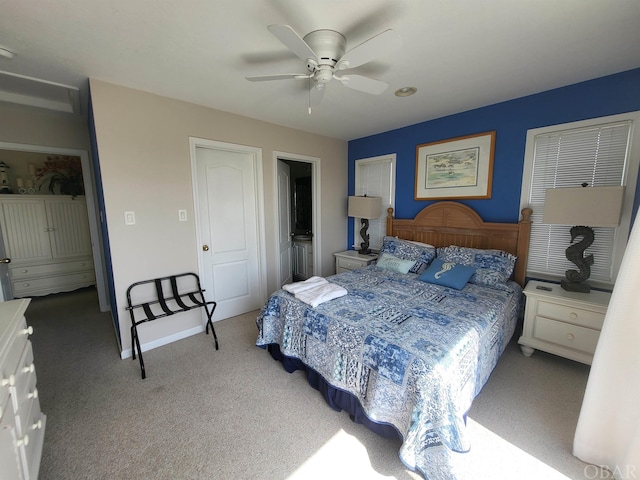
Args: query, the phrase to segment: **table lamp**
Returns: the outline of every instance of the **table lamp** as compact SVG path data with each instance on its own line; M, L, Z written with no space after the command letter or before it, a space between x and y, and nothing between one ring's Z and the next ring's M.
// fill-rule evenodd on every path
M591 288L589 284L584 283L590 276L594 258L592 254L584 256L584 252L593 242L595 237L593 227L615 227L619 225L623 199L624 187L617 186L589 187L582 183L582 187L578 187L546 189L543 219L544 224L575 225L570 229L571 245L565 250L566 258L577 266L579 270L570 269L565 272L566 278L561 281L561 287L567 291L588 293ZM583 237L580 241L573 243L578 237Z
M370 197L366 196L352 196L348 197L348 216L350 217L359 218L361 222L360 234L362 238L361 248L357 252L361 254L367 254L371 253L369 246L369 236L367 232L369 225L369 219L379 218L381 214L382 202L381 197Z

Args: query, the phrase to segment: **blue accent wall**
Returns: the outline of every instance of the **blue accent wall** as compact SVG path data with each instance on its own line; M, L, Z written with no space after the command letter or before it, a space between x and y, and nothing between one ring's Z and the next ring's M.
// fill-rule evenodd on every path
M113 323L118 337L118 343L121 343L121 337L118 308L117 307L110 247L108 228L106 221L106 212L104 198L104 193L97 145L97 141L91 96L89 93L88 116L88 125L91 147L91 156L95 179L96 196L98 204L98 208L101 213L100 217L101 221L100 225L103 243L106 273L108 284L109 299Z
M520 195L527 130L536 128L640 110L640 68L504 102L350 141L348 145L348 167L349 195L354 195L355 160L396 153L396 181L395 216L399 218L412 218L432 201L414 201L414 191L416 152L417 145L472 134L496 130L491 199L460 201L477 211L486 222L514 222L519 220ZM420 92L414 97L397 101L429 102L429 92ZM349 220L348 239L353 238L353 222ZM640 181L634 204L634 212L638 209Z

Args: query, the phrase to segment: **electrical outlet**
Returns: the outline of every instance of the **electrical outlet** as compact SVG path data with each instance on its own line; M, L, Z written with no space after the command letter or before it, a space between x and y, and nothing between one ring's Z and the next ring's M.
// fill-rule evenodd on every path
M178 210L179 221L182 222L186 222L187 220L187 210L183 209L179 209L181 210Z
M135 225L136 222L135 217L135 212L133 211L125 211L124 213L125 221L125 225Z

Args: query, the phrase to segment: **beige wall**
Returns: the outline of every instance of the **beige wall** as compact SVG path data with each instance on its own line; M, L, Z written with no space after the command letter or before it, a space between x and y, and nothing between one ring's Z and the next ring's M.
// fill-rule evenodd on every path
M332 252L344 249L346 234L347 158L347 142L311 134L91 79L90 84L110 241L115 286L124 350L130 349L129 320L126 311L126 288L135 281L187 271L198 271L198 264L189 142L189 137L194 137L262 148L266 250L267 264L267 294L277 289L277 269L275 173L274 151L320 158L322 215L321 224L322 270L319 274L325 276L334 273ZM145 343L200 326L199 314L189 312L178 322L173 318L161 319L148 325L146 331L140 333ZM124 211L135 211L137 225L124 226ZM177 209L187 209L188 222L178 222Z
M64 114L61 114L6 104L0 104L0 141L4 142L57 147L62 148L77 149L89 151L90 147L86 118Z

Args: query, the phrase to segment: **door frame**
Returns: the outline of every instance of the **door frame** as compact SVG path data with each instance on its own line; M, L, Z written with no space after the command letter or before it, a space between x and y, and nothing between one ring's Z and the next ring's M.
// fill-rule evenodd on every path
M107 283L104 265L104 253L101 247L102 243L101 232L98 225L98 213L94 188L95 178L88 151L84 150L56 147L41 145L20 144L0 141L0 149L45 154L76 156L80 157L83 175L83 179L88 217L93 259L96 281L96 288L98 296L100 312L105 312L110 311L110 306L107 291Z
M202 243L202 237L199 202L199 194L197 184L197 167L196 148L206 148L237 153L242 153L252 155L255 182L256 214L258 223L257 228L258 248L259 297L262 304L266 301L267 282L265 229L264 210L264 199L262 153L262 148L241 145L189 136L192 178L192 186L194 205L194 217L196 232L198 271L200 276L204 276L204 263L201 247Z
M288 162L278 159L276 161L276 181L277 189L274 194L277 196L276 223L278 230L277 240L278 242L278 259L276 273L278 276L277 282L278 288L293 281L293 266L294 262L293 253L293 243L291 233L291 217L292 213L291 196L291 168ZM288 245L287 249L288 257L289 275L285 277L283 282L282 273L282 267L283 255L282 248L283 240L282 236L283 232L283 220L286 220L287 224L286 241ZM288 184L287 188L286 205L282 205L283 196L281 190L283 188L281 180L281 173L286 166ZM286 209L287 218L283 219L283 210Z
M311 164L312 174L312 229L313 235L312 239L313 251L313 271L315 276L320 272L321 258L321 206L320 182L321 160L319 157L315 157L278 151L273 152L274 202L274 211L278 210L278 197L277 160L287 160ZM275 253L277 259L279 256L279 233L276 228L274 235ZM276 265L277 273L276 279L281 279L280 265L278 261Z

